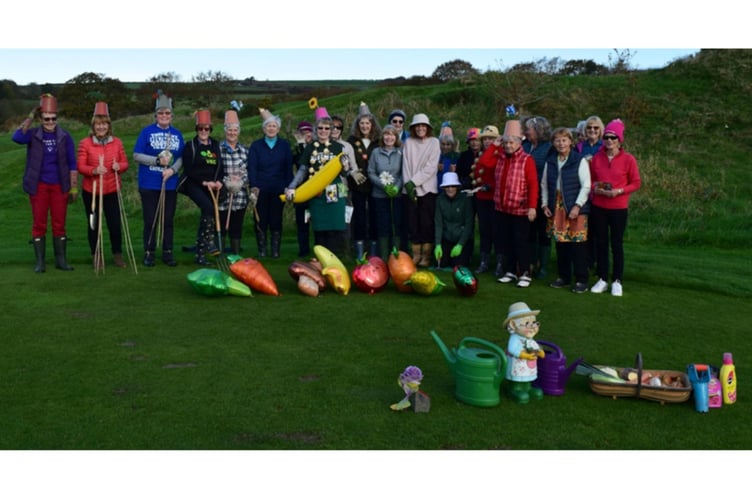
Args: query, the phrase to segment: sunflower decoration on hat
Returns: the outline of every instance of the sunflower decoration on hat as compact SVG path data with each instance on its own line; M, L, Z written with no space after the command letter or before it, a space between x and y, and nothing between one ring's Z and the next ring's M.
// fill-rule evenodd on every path
M319 107L317 98L315 97L311 97L308 101L308 103L309 109L314 110L318 108Z

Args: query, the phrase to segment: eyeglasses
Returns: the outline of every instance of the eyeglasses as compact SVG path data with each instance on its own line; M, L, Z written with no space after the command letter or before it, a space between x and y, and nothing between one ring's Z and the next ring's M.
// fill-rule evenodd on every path
M211 131L211 127L201 126L196 128L198 129L196 130L201 131Z
M323 126L319 126L318 125L317 130L330 130L330 127Z
M618 140L618 137L614 135L609 135L602 138L605 140L610 140L614 141Z
M598 126L586 126L587 130L598 130L601 128Z
M404 120L396 119L394 119L390 122L396 124L400 124L404 123Z
M46 117L42 118L44 122L55 122L57 121L57 117Z

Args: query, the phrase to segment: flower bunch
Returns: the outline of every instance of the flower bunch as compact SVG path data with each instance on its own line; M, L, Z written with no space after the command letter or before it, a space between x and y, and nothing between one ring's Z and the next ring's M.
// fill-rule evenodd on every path
M505 109L507 118L513 118L517 115L517 111L514 105L515 104L509 104Z

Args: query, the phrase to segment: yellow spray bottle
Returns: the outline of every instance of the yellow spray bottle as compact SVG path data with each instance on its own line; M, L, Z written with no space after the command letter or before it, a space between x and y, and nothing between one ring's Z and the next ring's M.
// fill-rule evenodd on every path
M723 364L720 370L719 378L721 382L723 398L724 404L732 404L736 402L737 396L737 384L735 368L733 362L732 353L726 352L723 356Z

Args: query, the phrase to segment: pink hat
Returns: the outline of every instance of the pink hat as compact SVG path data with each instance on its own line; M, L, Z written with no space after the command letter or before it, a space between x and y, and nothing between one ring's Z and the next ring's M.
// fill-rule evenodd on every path
M57 101L55 97L51 94L47 93L40 96L40 103L39 105L41 109L40 111L44 113L58 113Z
M503 137L515 137L521 141L523 137L521 124L519 120L511 120L506 122Z
M109 115L108 106L106 102L96 102L95 105L93 115L95 116L99 115L100 116L105 116L109 117Z
M238 114L236 110L229 110L225 112L224 120L224 124L227 125L239 125L239 119Z
M621 120L617 118L608 123L604 129L604 136L610 133L616 135L618 138L620 143L624 141L624 134L625 128L624 124Z
M315 120L317 121L322 119L326 119L330 118L330 116L327 111L325 107L319 107L315 109Z
M211 112L208 110L199 110L195 113L196 121L196 125L211 125Z

